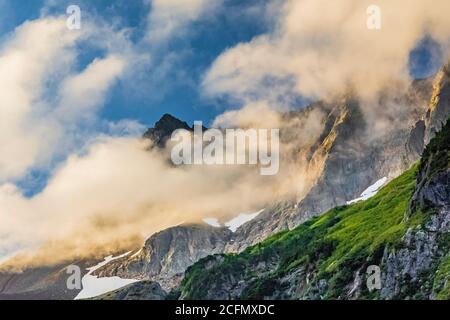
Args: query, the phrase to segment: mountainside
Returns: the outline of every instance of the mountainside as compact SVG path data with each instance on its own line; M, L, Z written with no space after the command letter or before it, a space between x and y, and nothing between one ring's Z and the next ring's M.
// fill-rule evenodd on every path
M258 217L238 228L236 232L222 238L224 245L212 248L209 242L190 247L175 247L162 232L151 237L158 240L158 245L178 254L167 257L158 257L166 267L161 267L154 259L154 255L140 254L122 261L118 261L99 270L97 275L144 279L160 282L163 288L167 290L173 289L179 282L183 271L199 259L208 255L225 252L231 253L240 252L278 232L294 228L310 218L357 197L364 189L383 177L394 178L407 169L418 159L424 148L426 137L432 135L432 123L437 123L440 117L432 116L436 113L446 114L445 99L430 101L430 97L437 94L436 87L442 92L450 92L449 88L442 84L445 79L439 74L434 78L414 81L406 95L398 97L391 93L386 99L408 107L403 113L392 116L392 122L387 129L370 136L359 102L349 96L334 103L316 103L305 109L283 115L284 121L289 124L281 130L281 138L297 139L298 129L296 125L309 116L310 112L320 112L323 116L323 132L311 143L303 146L297 151L308 154L309 165L314 166L323 159L323 170L304 199L298 202L293 200L276 203L264 210ZM165 136L157 136L163 140L168 139L170 131L157 124L158 132L165 132ZM205 228L204 233L215 232L213 228ZM434 121L426 121L427 117L433 117ZM168 122L181 124L180 120ZM380 104L388 102L380 100ZM167 122L160 120L160 124Z
M433 90L429 107L425 119L425 126L430 129L425 132L425 143L428 143L435 133L440 130L447 119L449 115L450 111L450 62L437 73L433 86Z
M230 251L238 251L258 242L276 232L293 228L310 218L357 197L364 190L382 177L394 178L407 169L418 159L424 148L426 137L431 135L432 127L430 122L425 123L425 117L439 113L450 115L450 110L447 110L445 99L440 101L433 109L429 106L433 81L440 83L441 79L438 77L414 81L406 96L397 97L397 103L408 106L403 114L392 114L392 123L382 131L374 131L372 127L368 129L359 101L347 98L330 107L322 108L326 113L323 132L309 151L310 154L321 154L324 158L323 170L304 198L297 202L283 203L284 210L279 210L279 205L275 205L275 211L267 210L250 223L243 226L237 231L235 245ZM441 92L450 92L450 88L444 87ZM299 111L297 116L301 117L303 111ZM310 158L313 166L315 158ZM437 116L433 122L439 121Z
M180 120L176 118L169 114L164 114L159 121L156 122L154 127L149 129L145 132L143 136L144 138L152 140L155 145L162 148L171 136L173 131L178 129L193 130L187 123Z
M450 114L450 95L449 66L447 65L434 77L414 81L406 94L397 96L394 88L377 102L385 108L386 126L374 129L366 118L367 112L357 99L349 95L332 102L318 102L302 110L282 114L285 125L281 130L281 139L287 139L298 146L293 149L294 155L304 155L312 171L320 166L320 170L304 198L274 203L264 209L256 218L240 227L233 233L226 229L195 225L180 226L168 229L151 236L140 251L114 261L95 271L95 276L106 277L118 276L122 278L145 280L158 282L164 290L169 291L179 286L186 268L209 255L227 253L232 254L241 252L279 232L290 230L334 207L338 207L355 198L365 189L381 178L387 177L390 181L409 168L420 158L425 146L441 127L443 122ZM38 286L37 297L73 298L76 293L64 291L65 278L53 277L55 269L45 268L36 273L42 277L28 275L35 271L29 270L21 274L0 274L0 283L6 288L0 294L27 294ZM157 147L163 148L175 129L193 130L188 124L166 113L151 129L144 134L144 138L152 140ZM320 113L322 131L311 141L304 143L299 123L307 120L311 113ZM400 113L391 112L391 104L404 106ZM402 194L407 198L411 195ZM58 266L58 270L65 266Z
M14 300L18 299L39 300L74 299L80 291L76 289L72 290L68 290L66 284L68 276L67 272L67 264L61 265L31 268L20 272L0 272L0 300ZM87 272L86 267L95 263L92 261L78 261L73 263L79 266L83 274Z
M167 294L161 287L158 283L149 281L141 281L136 283L131 284L119 289L94 298L91 300L164 300L167 296Z
M211 254L215 254L224 252L225 247L231 238L231 231L226 228L216 228L206 225L184 225L170 228L155 234L146 241L144 246L137 252L116 260L97 270L93 274L102 277L118 276L122 278L128 278L157 281L166 290L171 289L179 284L186 268L203 258Z
M352 205L337 207L319 217L313 218L295 229L277 234L239 254L209 256L188 269L178 293L182 299L375 299L450 299L450 293L450 174L450 120L439 134L429 143L420 162L387 185L373 198ZM369 279L366 272L370 266L378 266L380 270L380 288L370 291L366 284Z

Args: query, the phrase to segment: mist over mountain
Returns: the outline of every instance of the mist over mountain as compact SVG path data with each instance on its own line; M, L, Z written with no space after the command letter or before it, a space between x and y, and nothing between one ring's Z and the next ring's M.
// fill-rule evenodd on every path
M394 179L419 159L426 144L442 126L449 111L446 96L449 91L445 68L434 77L414 81L405 95L389 97L379 103L390 103L394 98L406 108L390 120L395 125L373 135L368 135L368 128L371 128L357 99L348 95L334 104L323 102L314 103L309 107L299 111L280 114L280 120L285 124L280 137L292 143L302 128L303 121L312 115L322 117L322 132L307 142L301 140L296 148L291 146L285 150L298 156L299 162L307 161L306 167L316 168L317 175L311 181L310 187L302 198L295 197L270 204L253 220L239 227L234 233L224 228L216 228L205 224L178 226L155 234L148 239L142 248L136 247L129 255L108 264L95 272L97 277L118 277L159 282L167 292L177 288L183 279L185 270L199 260L209 255L227 252L240 252L278 232L295 228L302 223L336 206L344 205L348 201L355 198L367 187L383 177ZM182 128L190 130L189 125L166 114L157 124L144 135L144 139L155 139L162 149L172 130ZM13 282L7 284L3 293L20 291ZM53 290L53 284L39 290Z
M177 294L182 299L438 299L449 300L448 271L448 233L450 229L449 202L449 146L450 120L428 144L419 162L388 184L374 198L358 203L334 208L319 218L315 218L290 231L277 234L237 255L217 255L206 258L188 269ZM371 273L367 271L371 266L381 269L380 286L375 291L369 287Z
M438 132L450 114L448 109L448 99L441 99L436 103L436 96L445 97L449 89L443 76L446 66L435 77L414 81L406 96L398 98L408 106L405 114L399 114L392 121L398 121L396 126L374 137L367 136L366 131L368 126L356 100L343 99L340 105L330 107L322 103L315 104L305 110L284 115L287 120L297 117L303 117L316 108L323 112L328 110L323 132L316 143L310 145L309 158L313 162L315 152L326 153L324 168L307 195L302 200L276 203L266 209L255 219L239 228L231 236L223 252L241 252L245 256L249 251L245 249L280 231L294 229L302 223L314 216L337 206L345 205L347 201L357 196L363 189L382 177L393 179L408 169L419 159L430 138ZM281 279L268 279L265 285L269 291L262 293L250 293L251 288L260 280L241 279L225 274L219 276L215 271L225 261L220 256L204 259L200 264L188 269L187 274L181 285L181 297L198 299L269 298L268 293L273 298L315 298L327 295L320 290L325 290L320 281L315 279L319 284L309 284L299 291L302 285L295 281L292 290L284 287L292 281L293 277L300 279L305 278L297 272L306 272L301 268ZM423 281L415 276L420 272L409 267L414 259L421 259L415 268L430 270L429 256L440 251L411 251L406 258L401 252L389 257L386 248L381 265L388 269L385 281L389 283L381 293L381 297L387 298L404 297L406 284L399 288L397 284L399 274L409 273L413 278L407 282ZM335 292L341 298L360 297L365 294L361 272L354 268L356 278L348 283L347 292ZM248 270L260 269L264 273L272 273L279 264L275 262L255 260L257 267L249 265L244 268ZM212 271L210 277L202 280L197 284L203 288L197 291L196 267ZM119 264L105 266L103 273L114 274L118 268L124 267ZM414 245L418 247L422 246L422 239L411 240L411 234L407 233L403 241L418 241ZM287 249L280 248L270 255L274 260L280 254L285 255ZM136 264L137 258L128 258L126 264ZM429 297L430 293L416 293L416 297ZM394 271L393 268L410 268L409 271ZM409 213L402 206L400 217ZM169 285L166 289L178 290L178 286ZM311 274L304 276L311 281L315 275ZM121 270L120 275L127 278L127 273ZM441 141L441 148L446 148L446 143ZM202 276L208 277L208 273L201 272ZM153 275L146 278L156 280ZM446 191L439 192L445 197ZM415 207L412 201L409 207ZM422 157L422 164L427 161ZM184 268L190 263L183 263Z
M278 0L262 1L148 0L108 3L83 1L73 7L83 13L77 17L61 1L37 1L35 5L0 1L0 121L0 299L175 299L439 299L448 297L448 119L450 115L450 3L446 0L379 1L376 5L357 0ZM177 142L170 138L177 129L184 129L192 139L196 120L221 135L232 129L279 131L279 142L270 147L279 169L274 175L261 175L262 164L177 164L170 159ZM384 287L374 292L365 287L367 267L376 265L382 270ZM67 280L71 269L79 267L82 288L68 289ZM82 24L70 25L79 18ZM226 147L222 159L229 155Z

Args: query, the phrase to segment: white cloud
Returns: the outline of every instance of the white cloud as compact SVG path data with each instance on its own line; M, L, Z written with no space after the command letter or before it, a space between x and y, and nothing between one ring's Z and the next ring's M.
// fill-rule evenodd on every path
M33 21L26 22L15 30L2 45L0 53L0 86L2 93L0 97L0 151L2 155L0 162L0 182L20 178L31 168L49 163L55 153L62 153L61 146L70 150L71 132L75 130L80 120L95 116L96 111L103 104L107 91L118 77L124 73L129 57L123 54L116 54L104 43L100 43L107 52L106 57L95 60L80 72L75 71L80 53L76 45L82 41L87 41L96 36L97 28L87 25L80 31L71 31L67 29L64 17L44 17ZM110 38L115 36L105 36Z
M110 138L99 133L94 128L86 136L81 129L87 120L99 125L95 118L96 112L104 104L108 90L116 80L137 66L129 61L139 57L120 32L104 33L105 29L84 25L87 29L80 34L73 34L64 29L65 22L55 18L42 18L28 24L30 36L41 40L19 41L23 47L18 51L14 43L23 37L17 30L8 42L0 58L0 65L14 77L10 81L0 73L0 85L8 89L0 110L13 120L4 122L7 129L1 128L5 141L15 141L8 149L2 149L7 155L0 160L0 251L6 253L19 248L30 254L36 264L58 262L76 257L85 257L109 250L117 250L142 241L142 237L167 227L186 222L197 222L206 217L229 219L238 212L253 212L270 202L292 196L302 196L319 170L306 165L298 159L303 156L295 153L295 159L284 159L283 166L276 177L260 177L258 168L214 166L172 167L165 152L149 151L140 139L111 137L117 133L135 131L140 125L131 120L109 125ZM1 182L22 175L30 168L46 162L56 154L70 155L54 170L44 191L28 199L14 185ZM168 28L169 32L160 34L167 37L200 16L209 5L204 1L169 2L157 1L153 15L164 16L169 9L178 20ZM226 125L239 119L243 126L255 125L269 127L279 120L279 114L270 111L269 105L262 101L251 104L240 112L229 112L217 120L217 124ZM76 68L76 60L79 53L74 47L81 38L98 45L106 51L105 55L94 60L81 71ZM30 264L29 255L15 257L11 262L14 266ZM48 51L38 50L42 55L34 57L33 46L45 45ZM24 69L21 62L29 64L29 56L37 60L31 69ZM66 41L52 34L53 29L68 37ZM308 137L321 132L316 129L308 129ZM295 128L310 128L307 124L299 123ZM101 38L109 34L113 34L115 38ZM288 153L295 149L287 144ZM310 115L319 120L320 115Z
M60 19L47 19L28 22L16 29L15 33L7 43L3 45L0 55L0 87L2 91L0 98L0 148L2 156L0 160L0 180L17 177L24 173L29 167L39 160L41 154L46 151L43 135L53 130L45 125L34 116L43 110L37 110L32 107L38 104L39 99L44 90L46 81L56 74L59 68L64 68L65 64L73 61L73 55L70 49L79 34L67 32L64 21Z
M166 41L175 36L180 32L184 32L186 27L191 23L200 18L204 14L210 12L216 8L221 4L222 0L216 0L212 1L208 0L152 0L150 1L152 7L148 18L149 23L148 30L148 38L152 45Z
M109 250L126 249L129 243L140 244L144 236L181 223L196 222L212 214L219 218L233 217L236 212L250 212L281 192L277 186L286 179L260 176L256 168L252 170L243 167L197 166L182 168L172 166L163 153L156 150L148 151L146 142L140 139L104 137L93 144L84 155L73 155L55 172L44 190L39 194L30 199L25 197L12 185L0 185L0 251L5 251L9 248L19 248L33 255L32 263L52 263L81 256L88 257L99 253L104 254ZM31 263L26 258L12 261L16 265ZM40 251L33 252L38 246Z
M69 77L64 80L61 90L60 105L57 112L60 118L64 118L71 121L94 114L95 109L103 104L106 92L111 85L123 72L126 62L124 58L117 56L110 56L103 59L96 59L92 62L80 73Z
M447 14L450 9L450 3L445 0L437 0L432 3L421 0L413 0L408 2L383 0L376 1L382 12L382 28L378 31L369 30L366 25L367 16L366 9L374 1L346 0L332 2L325 0L285 0L276 28L271 32L255 38L249 42L239 44L223 53L214 63L204 79L204 86L207 93L211 95L229 94L247 101L266 97L268 91L279 90L281 95L293 89L295 93L317 98L329 97L337 92L341 92L354 85L360 94L370 96L387 84L395 77L400 80L408 78L407 64L409 52L425 34L429 34L443 45L447 47L450 34L450 21ZM267 83L267 79L279 79L278 86L273 87L273 81Z
M113 136L117 136L122 137L126 136L135 137L140 137L147 128L146 126L135 120L129 119L123 119L116 122L107 122L107 127L106 131L108 135Z

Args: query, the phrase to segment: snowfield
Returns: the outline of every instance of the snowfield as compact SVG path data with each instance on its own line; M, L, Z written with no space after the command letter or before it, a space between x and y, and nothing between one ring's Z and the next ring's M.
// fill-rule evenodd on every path
M233 232L234 232L241 226L257 217L260 213L264 211L264 209L263 209L259 211L251 214L242 213L237 216L224 224L227 227ZM215 218L205 218L207 219L202 220L207 224L218 228L222 227L222 224Z
M387 181L387 177L383 177L365 190L360 196L360 197L347 202L347 204L352 204L361 201L366 200L372 197L385 185Z
M133 279L124 279L117 277L112 277L98 278L97 276L93 276L92 273L98 269L104 266L110 262L115 260L127 256L132 252L128 252L124 254L116 257L110 256L106 257L103 261L96 265L87 269L89 271L82 279L82 286L83 288L75 298L75 300L92 298L123 287L129 284L140 281Z
M222 227L222 226L218 220L219 219L213 218L207 218L203 220L205 223L211 226L219 228Z
M242 225L252 220L257 217L260 213L264 211L264 209L252 214L248 214L242 213L238 215L238 216L227 222L224 224L233 232L234 232Z

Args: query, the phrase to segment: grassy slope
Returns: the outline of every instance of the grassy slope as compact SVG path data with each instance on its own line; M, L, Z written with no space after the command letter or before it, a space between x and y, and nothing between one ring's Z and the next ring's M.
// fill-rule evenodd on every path
M224 255L223 262L214 266L206 271L205 266L212 257L207 258L189 269L180 288L187 297L193 299L204 299L207 289L216 286L225 277L239 277L249 281L250 285L243 291L242 298L250 298L259 299L270 295L279 288L276 280L297 268L303 268L315 274L318 279L326 279L329 285L325 298L335 298L339 296L343 287L349 283L358 267L369 265L371 260L379 258L386 245L396 246L408 228L422 223L426 215L417 213L407 220L403 219L415 186L418 165L416 165L380 190L378 194L371 199L351 205L334 208L320 217L314 218L293 230L277 234L237 255ZM255 274L254 270L258 262L273 261L275 266L268 272Z

